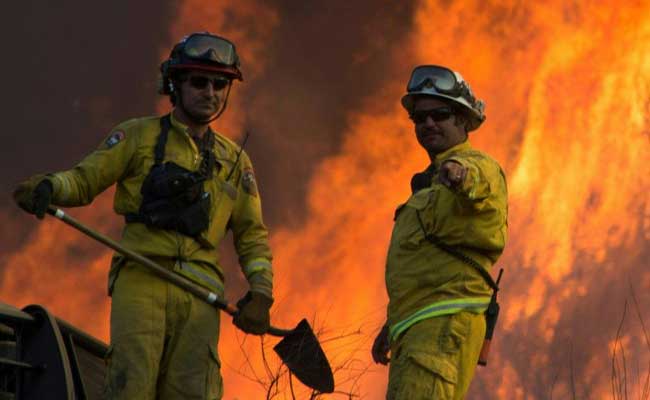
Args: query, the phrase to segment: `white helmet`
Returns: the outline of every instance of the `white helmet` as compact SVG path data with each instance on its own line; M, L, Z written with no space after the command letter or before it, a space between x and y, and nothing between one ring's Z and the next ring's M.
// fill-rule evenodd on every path
M412 73L409 81L407 85L407 94L402 97L401 102L403 106L410 114L413 110L416 96L426 95L450 100L462 106L469 118L469 123L467 127L468 132L477 129L486 118L484 112L485 105L482 100L476 99L471 89L459 73L444 67L433 65L423 65L415 68Z

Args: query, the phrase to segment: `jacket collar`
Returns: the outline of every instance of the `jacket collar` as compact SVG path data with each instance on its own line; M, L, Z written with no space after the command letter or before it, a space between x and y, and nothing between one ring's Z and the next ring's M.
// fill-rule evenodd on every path
M173 128L178 131L186 134L191 137L189 129L189 127L183 123L178 119L175 117L174 112L170 112L171 119L170 117L171 123Z
M442 162L446 160L455 154L462 151L471 150L472 147L468 140L463 142L448 149L443 152L436 155L432 163L432 165L436 171L439 169Z

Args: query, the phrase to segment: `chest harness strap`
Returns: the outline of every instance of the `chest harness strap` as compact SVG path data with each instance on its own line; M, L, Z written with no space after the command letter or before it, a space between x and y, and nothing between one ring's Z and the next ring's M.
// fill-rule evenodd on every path
M478 364L486 367L491 341L498 317L500 306L497 300L497 294L499 290L499 285L504 269L500 269L498 277L495 283L490 273L475 260L454 247L441 242L437 237L427 232L421 217L419 210L415 210L419 224L426 239L435 246L451 255L467 265L475 269L483 278L493 291L489 305L485 312L486 324L486 332L484 342L479 357ZM428 180L428 184L430 184L434 171L428 169L424 173L416 174L412 180L411 185L414 192L422 188L424 182Z
M131 213L124 215L127 223L141 223L153 228L173 230L194 238L200 238L200 233L209 227L210 201L210 194L203 189L203 181L212 178L216 163L215 157L212 150L214 145L214 133L209 129L198 144L202 154L202 161L198 171L190 171L171 161L164 162L165 149L171 124L170 114L166 114L160 121L161 130L154 149L154 164L145 179L141 187L142 201L138 213Z

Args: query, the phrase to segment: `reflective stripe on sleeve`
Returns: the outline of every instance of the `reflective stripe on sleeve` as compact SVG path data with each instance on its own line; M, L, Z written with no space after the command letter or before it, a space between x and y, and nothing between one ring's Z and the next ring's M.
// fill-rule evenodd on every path
M244 273L247 279L248 279L253 275L261 271L267 270L272 272L272 268L271 264L267 259L263 258L257 258L259 259L254 259L247 264L243 268Z
M203 272L193 267L187 262L181 261L180 266L181 270L192 275L200 281L202 281L214 288L218 291L217 295L223 295L224 289L223 284L214 278Z
M419 310L407 318L397 323L390 327L390 337L392 341L397 340L398 336L411 326L420 321L431 318L443 315L454 314L463 311L467 311L475 313L481 313L486 310L490 302L491 297L480 297L478 298L470 298L447 300L434 303Z

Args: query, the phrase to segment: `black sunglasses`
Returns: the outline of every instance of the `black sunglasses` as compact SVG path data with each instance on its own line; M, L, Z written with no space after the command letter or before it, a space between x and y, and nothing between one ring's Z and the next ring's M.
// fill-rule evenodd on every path
M190 76L188 79L190 85L197 90L201 90L206 88L208 84L211 84L214 90L217 91L221 90L228 86L230 81L223 77L217 77L211 78L204 76Z
M410 113L410 117L416 124L425 123L429 116L433 121L438 122L444 121L450 118L454 113L453 109L449 107L439 107L434 109L422 110L418 110Z

